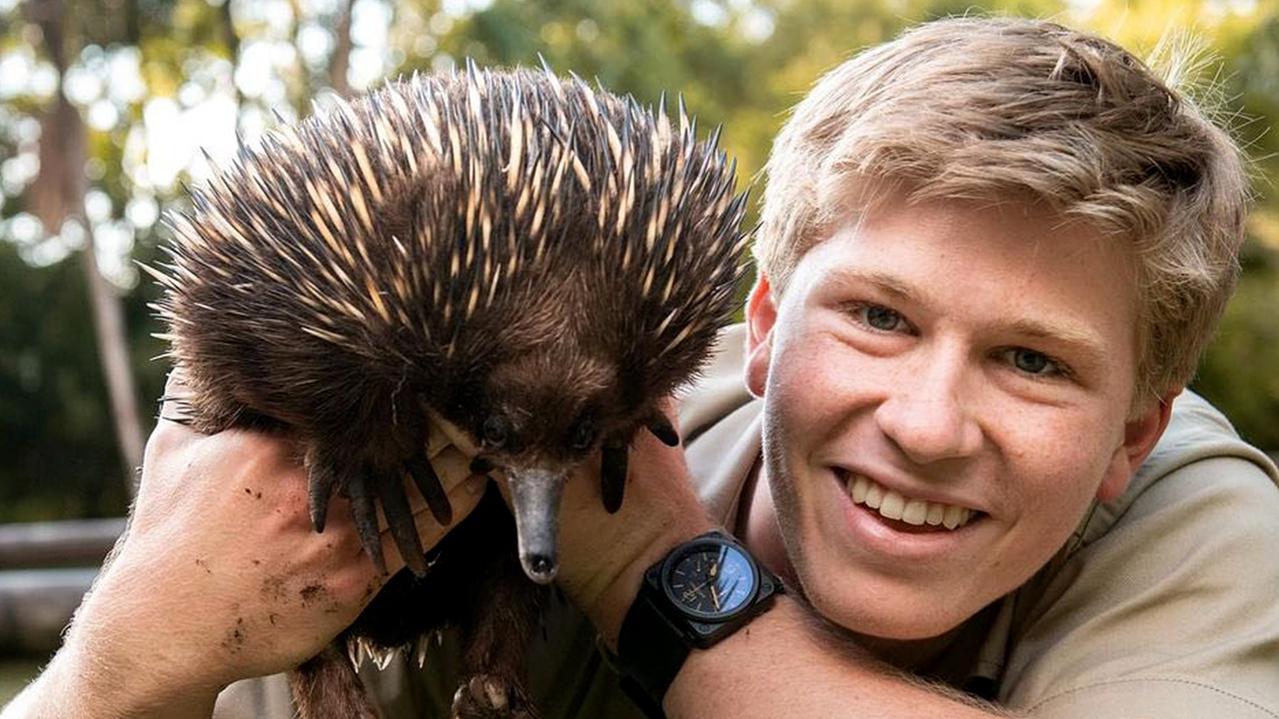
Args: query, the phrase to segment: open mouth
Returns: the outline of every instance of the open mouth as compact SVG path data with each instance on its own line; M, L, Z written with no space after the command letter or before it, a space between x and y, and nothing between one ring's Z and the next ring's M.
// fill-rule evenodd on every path
M875 515L888 526L898 531L913 533L957 530L985 516L983 512L964 507L908 497L878 484L863 475L838 469L839 474L845 489L854 504Z

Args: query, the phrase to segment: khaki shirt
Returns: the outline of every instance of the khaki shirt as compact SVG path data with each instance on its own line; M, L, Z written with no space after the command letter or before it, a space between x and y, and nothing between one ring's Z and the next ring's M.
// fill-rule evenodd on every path
M1027 583L966 621L946 650L919 673L1038 717L1099 719L1114 717L1279 719L1279 473L1264 454L1240 440L1224 417L1201 398L1186 392L1175 403L1169 428L1121 498L1092 507L1067 545ZM745 331L738 325L725 331L718 354L682 404L681 419L691 474L711 514L734 526L744 481L760 455L762 402L750 398L741 381ZM531 691L547 717L639 717L594 646L594 631L570 605L554 601L544 635L535 640L529 659ZM399 658L381 672L366 663L360 673L388 717L444 716L459 677L451 651L437 651L422 671ZM292 717L292 708L281 676L233 684L221 697L214 717Z

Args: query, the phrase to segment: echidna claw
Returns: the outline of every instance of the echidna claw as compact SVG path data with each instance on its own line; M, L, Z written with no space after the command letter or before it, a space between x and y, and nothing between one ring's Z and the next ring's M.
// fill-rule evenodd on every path
M601 457L601 493L604 507L609 514L617 513L622 504L628 469L628 448L626 444L609 443L603 446Z
M452 512L451 505L438 476L429 462L422 454L409 459L406 463L406 468L437 522L442 525L449 525L452 521Z
M680 442L679 434L666 416L660 413L656 413L647 419L645 423L648 430L664 444L671 447L679 446Z
M387 574L387 569L381 545L373 496L368 485L368 477L359 471L351 471L346 474L342 483L350 499L353 519L364 550L380 573Z
M322 533L325 528L329 501L336 479L332 466L329 462L319 458L314 451L308 454L306 463L308 474L308 504L309 514L316 533Z
M419 578L425 576L427 567L420 538L417 532L412 510L407 498L401 475L397 472L377 472L373 474L377 484L377 490L391 534L401 555L409 569Z

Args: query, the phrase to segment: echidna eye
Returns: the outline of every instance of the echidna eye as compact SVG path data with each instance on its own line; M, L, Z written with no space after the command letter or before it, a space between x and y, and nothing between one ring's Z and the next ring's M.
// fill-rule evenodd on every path
M485 443L494 448L500 448L508 441L509 429L508 424L505 419L498 415L491 415L485 421L482 427L483 439Z
M570 443L570 447L576 451L584 451L590 448L594 441L596 432L593 423L589 420L583 420L575 427Z

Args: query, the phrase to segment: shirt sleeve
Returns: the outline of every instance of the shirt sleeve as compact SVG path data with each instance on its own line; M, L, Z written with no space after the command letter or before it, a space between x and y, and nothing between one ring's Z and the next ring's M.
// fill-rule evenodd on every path
M1179 466L1146 487L1120 514L1105 534L1071 555L1048 581L1040 598L1016 611L1024 615L1009 654L1001 700L1037 719L1152 717L1163 719L1226 717L1279 719L1279 512L1279 490L1260 465L1237 457L1216 457Z

